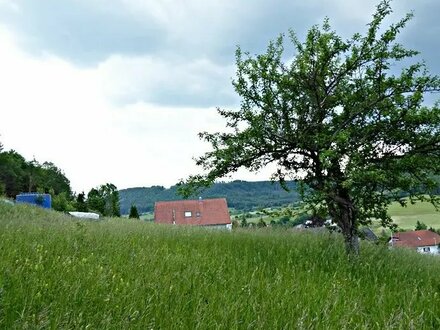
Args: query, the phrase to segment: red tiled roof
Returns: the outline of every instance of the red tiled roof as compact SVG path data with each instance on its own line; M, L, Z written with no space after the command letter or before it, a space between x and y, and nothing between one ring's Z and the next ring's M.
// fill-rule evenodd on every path
M226 200L225 198L220 198L216 199L196 200L164 201L156 202L154 212L154 221L157 223L171 224L202 225L221 225L230 224L231 222Z
M413 247L432 246L440 244L440 235L431 231L427 230L417 230L419 231L397 232L393 234L393 245L398 246Z

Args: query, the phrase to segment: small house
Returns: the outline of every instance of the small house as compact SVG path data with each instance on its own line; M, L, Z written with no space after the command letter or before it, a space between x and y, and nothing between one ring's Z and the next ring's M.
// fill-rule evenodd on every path
M398 232L394 233L391 240L389 244L392 246L403 247L411 248L416 250L421 253L436 254L440 254L439 243L440 245L440 235L434 232L427 230L417 230L419 231Z
M154 212L154 219L155 223L181 225L187 225L206 226L220 228L231 229L232 226L226 199L225 198L209 199L200 199L198 200L159 201L155 203Z

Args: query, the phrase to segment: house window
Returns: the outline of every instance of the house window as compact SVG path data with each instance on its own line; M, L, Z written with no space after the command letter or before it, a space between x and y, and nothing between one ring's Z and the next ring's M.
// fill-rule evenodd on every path
M200 212L196 212L196 216L198 219L201 215L201 213Z
M423 252L430 252L430 247L423 247Z
M185 218L192 217L192 212L190 211L185 211L184 214Z

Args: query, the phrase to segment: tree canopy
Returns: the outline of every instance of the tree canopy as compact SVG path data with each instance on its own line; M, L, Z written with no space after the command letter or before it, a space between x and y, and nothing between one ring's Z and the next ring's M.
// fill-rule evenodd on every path
M87 206L89 210L98 212L105 216L109 216L120 217L119 193L116 186L110 183L107 183L97 188L92 188L89 192L87 196Z
M25 158L14 150L4 151L0 150L0 185L5 195L9 197L13 197L22 192L27 192L38 191L57 195L63 193L68 197L72 196L72 191L70 186L70 182L65 175L64 172L51 162L45 162L41 164L35 160L30 161L26 161Z
M417 51L407 49L395 40L412 17L411 13L387 27L382 23L392 11L390 1L383 1L378 5L365 34L356 33L346 41L332 30L327 18L321 26L313 26L302 43L292 30L288 36L293 51L286 52L285 36L281 35L276 41L270 43L265 54L252 56L238 48L236 54L237 76L233 83L236 92L241 98L241 108L230 110L218 109L219 114L227 120L228 132L218 133L201 132L200 137L211 144L212 150L197 159L195 163L203 168L204 174L194 175L182 182L181 192L186 195L201 187L205 187L242 167L255 172L272 163L277 168L272 178L283 185L286 179L294 179L303 183L302 195L310 206L332 218L339 226L344 236L348 252L358 253L358 225L370 223L373 218L380 219L384 226L392 224L387 211L390 201L399 200L403 205L402 192L410 196L411 201L426 198L433 203L439 202L433 194L439 188L435 177L440 171L440 109L438 103L429 106L425 100L426 94L440 91L440 78L430 74L424 62L416 59Z

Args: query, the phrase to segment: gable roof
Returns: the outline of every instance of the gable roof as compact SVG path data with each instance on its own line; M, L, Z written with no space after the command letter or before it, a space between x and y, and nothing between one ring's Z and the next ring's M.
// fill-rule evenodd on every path
M195 200L163 201L156 202L154 210L154 221L157 223L171 224L202 225L223 225L230 224L231 222L226 200L225 198L216 198L218 199Z
M368 227L362 227L360 230L360 232L364 239L370 241L377 241L378 239L377 237L372 230Z
M440 244L440 235L434 232L427 230L417 230L419 231L397 232L393 234L393 245L397 246L414 247L432 246Z

